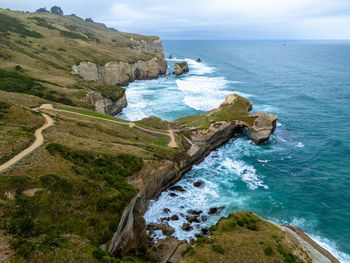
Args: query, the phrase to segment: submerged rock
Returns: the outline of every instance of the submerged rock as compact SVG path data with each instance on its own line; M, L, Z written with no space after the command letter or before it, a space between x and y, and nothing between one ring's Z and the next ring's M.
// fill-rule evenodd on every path
M163 212L168 214L169 212L170 214L171 210L167 208L165 208L164 207Z
M208 235L209 233L209 229L207 228L202 228L201 231L203 234L204 235Z
M175 231L175 229L174 228L170 226L166 223L167 224L148 224L148 230L152 231L161 230L164 235L168 236L172 235Z
M192 222L199 223L200 223L200 221L197 216L189 216L185 218L187 219L186 220L190 223L194 223Z
M193 183L194 188L195 187L199 187L203 185L203 182L201 181L197 181Z
M181 75L185 73L188 73L189 71L188 63L187 62L184 62L180 63L176 63L174 66L174 72L172 72L176 75Z
M198 216L202 213L204 212L201 210L191 210L193 209L186 211L190 214Z
M190 224L186 223L183 223L182 228L183 230L188 231L192 230L193 228Z
M173 193L169 193L169 196L174 197L179 196L177 194Z
M174 215L171 217L169 218L174 221L175 221L179 220L179 216L175 214L176 215Z
M174 187L170 187L169 190L174 191L185 192L185 189L183 187L179 186L172 186Z
M198 57L196 61L198 62L202 62L203 61L199 58Z

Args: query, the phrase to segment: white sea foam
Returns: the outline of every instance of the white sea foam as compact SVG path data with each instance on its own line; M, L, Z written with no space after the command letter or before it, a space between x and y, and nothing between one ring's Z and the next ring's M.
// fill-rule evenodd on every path
M299 142L295 145L299 148L305 147L303 146L305 145L301 142Z
M242 161L232 160L228 158L226 158L222 163L223 166L230 171L234 171L247 185L249 188L253 190L262 187L268 190L268 186L264 184L262 179L256 174L256 171L253 166L246 164Z
M198 62L192 59L186 58L185 57L185 61L188 63L190 70L191 74L201 75L213 73L215 70L215 68L208 66L206 63L202 62Z
M176 80L178 88L183 92L185 97L183 102L190 107L196 109L196 110L207 111L217 107L221 104L226 96L232 92L226 90L227 81L222 77L191 76L181 79Z
M317 243L322 247L332 254L334 256L342 263L350 263L350 255L343 252L338 249L337 245L333 242L327 239L328 238L323 238L319 236L310 234L308 235Z

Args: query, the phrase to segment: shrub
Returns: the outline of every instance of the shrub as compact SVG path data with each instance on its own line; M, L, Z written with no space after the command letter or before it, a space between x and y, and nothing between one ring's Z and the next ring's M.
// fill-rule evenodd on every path
M55 191L63 190L64 191L71 191L72 189L72 185L64 178L62 178L54 174L48 174L41 177L40 176L40 180L44 186L49 188L50 190Z
M64 31L62 29L60 32L61 36L70 38L75 39L87 40L88 39L84 36L80 34L68 31Z
M240 219L238 220L237 221L237 225L240 225L238 226L243 227L245 223L244 222L244 221Z
M209 227L209 231L211 232L217 230L218 226L217 228L217 225L213 225Z
M277 250L284 258L285 263L294 263L296 262L296 258L295 257L292 253L288 253L282 246L278 246Z
M272 249L271 245L268 245L265 249L264 247L264 251L265 255L269 256L273 255L273 247Z
M16 71L21 71L22 69L22 67L18 65L16 65L15 68Z
M26 239L20 238L15 238L10 240L10 245L16 252L16 254L25 258L28 258L34 249L34 244Z
M186 249L181 252L181 255L184 256L190 252L193 251L193 247L191 246L187 246Z
M11 234L17 235L23 237L31 237L35 235L35 227L33 219L30 217L19 218L21 217L17 218L12 218L11 223L10 221L9 229L8 229Z
M258 229L257 225L255 223L251 223L247 225L246 224L246 228L253 231L257 231Z
M46 8L45 6L44 8L40 8L35 11L38 13L43 13L47 12L48 13L49 12Z
M213 243L212 248L214 251L223 255L225 254L225 249L219 245L214 244Z

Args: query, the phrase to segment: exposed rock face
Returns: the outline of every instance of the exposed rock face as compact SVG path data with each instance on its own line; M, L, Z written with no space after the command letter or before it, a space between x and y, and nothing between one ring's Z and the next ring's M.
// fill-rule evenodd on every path
M167 69L167 63L164 57L161 39L159 39L152 41L147 41L143 40L139 41L134 40L137 45L133 48L140 53L154 54L153 58L147 61L140 60L135 63L119 62L111 61L102 66L88 61L84 61L72 66L72 73L79 75L85 79L111 86L120 85L127 85L135 80L152 79L156 78L160 75L165 74Z
M94 92L89 92L86 96L87 101L92 105L95 107L95 111L99 112L104 114L115 115L119 113L123 110L123 108L127 106L126 94L123 95L119 100L115 102L105 97L104 97L98 93Z
M187 245L182 241L180 241L173 237L168 237L155 244L148 250L147 255L149 255L149 259L153 260L157 262L168 263L174 263L179 261L181 257L181 252L185 249Z
M85 80L90 80L105 84L110 86L123 85L127 85L135 80L152 79L156 78L160 75L165 74L167 67L166 61L162 58L155 57L150 60L146 61L139 61L135 63L131 64L124 62L109 62L102 66L96 64L91 62L82 62L78 65L72 65L72 73L82 76Z
M181 178L183 174L190 170L194 164L201 162L210 152L226 142L241 128L250 126L246 122L240 121L215 121L206 129L198 129L184 128L187 136L183 138L187 141L186 153L181 156L181 159L175 162L168 160L157 161L145 160L141 171L127 179L129 183L139 190L137 205L132 209L126 209L122 218L129 218L128 225L122 220L119 226L125 225L125 227L121 227L115 235L110 244L108 251L115 255L124 255L132 249L136 249L142 245L145 237L146 227L142 222L144 222L143 214L146 210L148 200L156 198L162 192ZM236 103L239 97L238 95L230 95L219 108L204 114L211 114ZM252 109L252 103L246 99L244 106L247 112ZM264 119L263 126L259 127L273 127L273 124L268 125L267 120L275 121L274 117L269 119ZM141 235L132 235L129 233L135 233L137 228ZM134 220L135 228L130 222ZM139 229L143 225L145 229ZM270 133L274 130L270 128ZM180 126L176 128L182 129Z
M188 63L187 62L183 62L181 63L176 63L174 66L174 74L177 75L181 75L185 73L188 73L189 71Z
M270 136L275 129L278 116L277 116L273 114L258 112L254 115L258 117L254 124L254 126L249 128L251 140L252 139L256 144L260 144L268 140Z

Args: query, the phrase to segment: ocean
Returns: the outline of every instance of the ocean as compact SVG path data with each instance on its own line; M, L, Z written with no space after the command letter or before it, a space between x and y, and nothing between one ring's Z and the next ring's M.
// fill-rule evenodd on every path
M175 62L185 60L189 63L190 73L182 76L169 75L155 80L133 82L125 89L129 105L120 116L130 120L135 120L154 115L166 120L174 120L183 116L201 113L219 106L227 94L236 93L251 100L254 104L253 111L262 111L277 114L279 118L276 131L267 143L256 147L243 133L235 136L226 144L214 151L201 163L193 167L177 184L187 190L176 197L171 197L167 190L156 200L151 201L145 216L147 223L154 222L165 216L163 209L170 208L172 213L178 213L193 209L207 211L212 207L224 207L219 215L210 216L206 222L196 225L192 231L186 232L180 228L185 219L180 217L180 221L171 221L170 225L176 228L175 236L181 239L190 239L202 228L216 223L221 216L226 216L233 211L244 210L251 211L266 219L282 224L297 225L342 262L350 262L350 58L350 41L162 41L166 57L171 53L174 58L168 61L170 73ZM203 181L203 186L199 188L193 187L194 181ZM196 58L201 58L203 62L197 63Z

